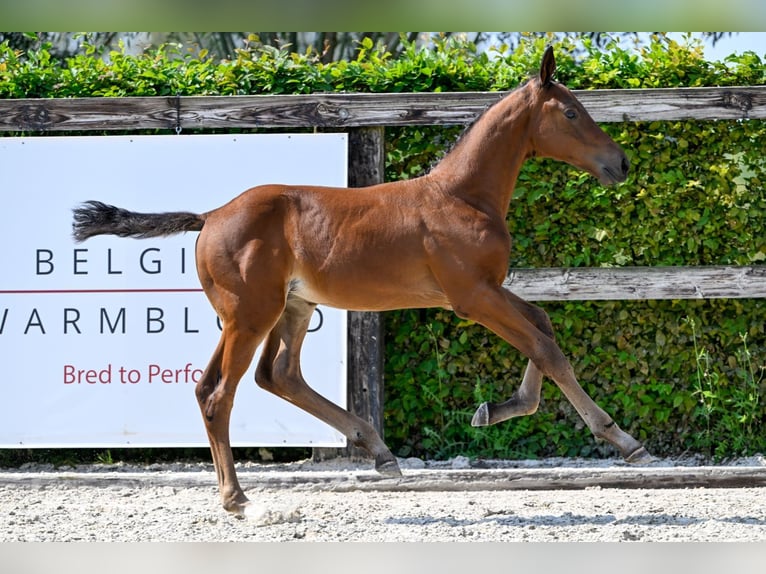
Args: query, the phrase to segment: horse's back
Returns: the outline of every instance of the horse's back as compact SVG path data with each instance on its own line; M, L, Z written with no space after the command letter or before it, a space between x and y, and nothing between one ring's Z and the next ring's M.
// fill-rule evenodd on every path
M356 189L291 185L264 185L249 189L218 209L206 214L206 223L198 243L198 258L227 260L216 265L229 265L243 275L278 277L280 282L290 286L291 293L312 302L345 309L374 310L441 305L447 304L429 269L424 242L424 213L434 208L425 196L420 195L421 209L413 209L412 202L406 200L407 187L399 184L384 184L378 186Z

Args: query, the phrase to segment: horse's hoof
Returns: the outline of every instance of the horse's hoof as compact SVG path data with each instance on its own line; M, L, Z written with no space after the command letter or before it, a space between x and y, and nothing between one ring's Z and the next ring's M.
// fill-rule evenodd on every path
M253 510L252 506L252 502L245 498L244 500L237 499L239 500L224 501L223 506L224 510L225 510L236 518L242 519L249 515L252 515Z
M631 464L641 465L646 464L652 463L656 460L646 449L645 447L641 446L626 457L625 456L625 461Z
M386 477L396 478L402 476L402 474L396 459L390 459L377 463L376 464L375 468L377 472Z
M472 418L471 423L471 427L478 427L487 426L490 424L489 419L489 410L488 403L486 402L479 406Z

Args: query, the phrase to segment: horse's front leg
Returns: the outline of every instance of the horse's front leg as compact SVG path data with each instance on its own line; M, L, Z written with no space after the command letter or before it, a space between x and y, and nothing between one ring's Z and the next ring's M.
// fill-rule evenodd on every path
M506 402L494 403L486 402L480 405L473 417L471 423L475 427L492 425L516 417L534 414L537 410L540 400L543 375L539 368L530 360L527 365L521 385ZM527 320L545 334L552 338L554 337L552 324L549 317L544 310L521 299L516 297L517 308Z
M573 368L551 336L543 331L529 319L528 304L499 285L481 284L460 302L454 302L453 307L459 315L473 320L485 326L497 334L528 357L539 373L528 368L525 377L527 384L525 392L530 394L536 403L539 398L539 378L544 375L552 379L559 387L595 436L611 443L628 462L646 462L652 458L640 442L624 431L590 398L577 381ZM498 406L498 410L513 416L520 414L518 405L525 401L511 398L504 407ZM492 408L488 408L488 421L493 423Z
M471 425L475 427L492 425L514 417L530 415L535 413L539 405L543 375L533 362L529 361L520 387L509 399L501 403L484 402L480 405L472 418Z

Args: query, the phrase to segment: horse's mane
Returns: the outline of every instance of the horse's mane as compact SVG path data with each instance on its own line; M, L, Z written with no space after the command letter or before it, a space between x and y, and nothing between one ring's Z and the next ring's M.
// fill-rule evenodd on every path
M487 113L490 110L499 103L512 94L524 88L533 78L529 78L509 92L498 92L498 99L485 107L463 130L449 147L443 155L436 160L430 169L432 169L445 157L458 147L476 125L476 124L480 122Z

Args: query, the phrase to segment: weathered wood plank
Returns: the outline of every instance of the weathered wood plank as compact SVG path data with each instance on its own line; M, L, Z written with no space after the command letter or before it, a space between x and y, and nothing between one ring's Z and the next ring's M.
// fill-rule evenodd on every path
M152 97L138 97L134 98L84 98L62 99L20 99L0 100L0 131L22 131L26 132L47 131L66 131L162 129L173 129L177 123L178 114L176 98Z
M766 296L766 266L658 267L513 269L504 283L505 287L520 297L532 301L582 300L637 300L660 299L765 298Z
M276 128L301 126L342 127L420 125L459 124L469 123L488 106L500 99L503 93L431 93L370 94L366 93L338 94L239 96L212 98L191 97L184 98L182 110L183 126L191 128L202 127Z
M0 131L64 131L97 130L172 129L178 126L184 129L242 129L265 128L393 126L414 125L457 125L470 123L485 109L505 94L500 92L416 93L276 95L93 98L53 99L0 99ZM612 90L580 90L575 92L597 122L676 120L766 119L766 86L725 87Z
M348 380L348 406L351 411L372 425L379 434L383 436L383 410L384 328L381 314L368 312L348 312L348 347L349 351ZM349 166L348 181L350 194L356 188L382 183L385 176L385 136L383 127L353 128L349 133ZM352 458L356 456L367 456L366 452L353 448L348 452Z
M761 86L748 87L678 88L653 89L576 91L577 96L596 121L605 122L674 120L713 120L766 119L766 86Z

